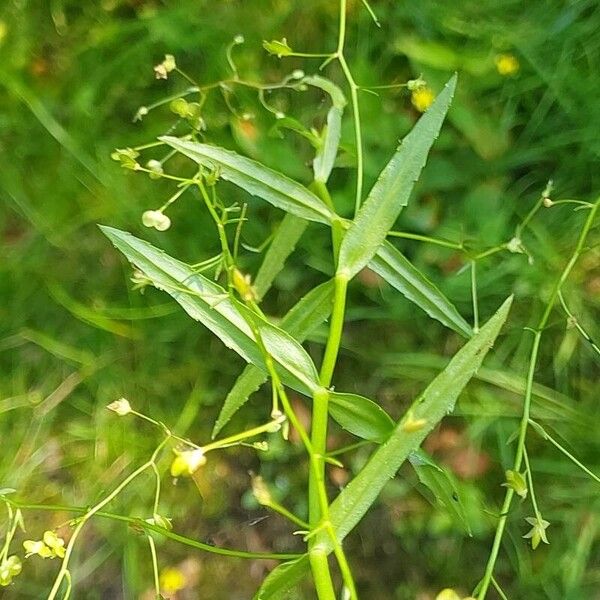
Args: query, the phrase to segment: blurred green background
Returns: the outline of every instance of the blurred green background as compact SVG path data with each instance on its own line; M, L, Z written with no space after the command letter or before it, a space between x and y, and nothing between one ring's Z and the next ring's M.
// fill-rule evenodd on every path
M218 242L197 200L187 196L169 212L174 226L164 234L142 227L141 212L159 207L174 190L173 185L121 170L109 157L112 149L146 143L172 129L176 117L164 106L133 123L137 110L187 88L183 79L155 80L152 67L170 52L185 71L204 84L231 76L224 51L235 35L244 34L245 44L235 49L237 67L246 79L273 82L297 68L316 74L318 61L270 58L261 48L262 39L286 39L295 50L329 52L337 40L337 3L323 0L192 1L106 0L95 2L5 0L0 7L0 430L0 487L12 487L27 502L87 506L98 500L147 457L159 440L155 430L107 413L105 405L124 395L135 407L197 441L207 439L223 399L243 364L158 290L132 291L131 270L96 228L98 222L129 230L185 260L196 263L218 252ZM357 81L366 87L401 82L422 75L437 92L452 72L459 71L459 87L451 113L398 229L460 241L482 250L507 241L552 178L554 197L593 201L600 193L600 6L594 0L423 2L372 1L382 26L376 28L359 1L349 2L347 56ZM401 471L347 545L363 598L431 599L443 587L454 586L466 595L483 574L512 448L506 442L515 430L522 397L514 391L524 377L531 338L522 328L535 324L550 288L570 256L585 214L564 205L542 210L522 236L529 255L501 252L480 263L478 285L482 318L486 319L509 293L517 295L510 322L487 364L492 373L471 383L456 411L428 441L428 451L455 473L473 534L470 538L407 468ZM533 552L522 539L531 507L515 505L496 573L509 598L580 600L600 598L599 486L531 433L530 451L537 494L551 543ZM335 386L376 398L396 417L462 342L367 272L351 287L349 317ZM301 545L277 515L253 524L263 514L250 496L248 470L259 472L272 483L282 502L302 514L304 497L300 447L275 443L261 458L249 451L226 451L208 463L197 483L165 484L163 513L174 518L175 531L220 545L258 550L297 551ZM535 398L533 415L594 471L599 472L598 355L557 310L543 341L537 381L545 386ZM76 598L149 598L151 567L144 536L110 521L98 520L88 526L74 562ZM310 146L292 134L273 136L274 119L250 93L236 91L229 107L217 93L206 105L207 139L243 152L305 183L310 182ZM249 599L265 573L266 564L216 558L158 539L160 568L174 567L185 576L175 598ZM401 88L360 96L368 188L418 114ZM311 225L266 300L268 313L279 316L331 271L327 233ZM470 278L462 253L401 239L397 245L472 319ZM571 309L592 338L598 338L600 255L596 228L564 291ZM42 598L58 565L32 558L3 598ZM322 123L328 105L318 93L272 95L270 102L308 126ZM259 247L275 229L283 214L252 201L242 239L247 246ZM151 478L136 485L111 507L116 512L146 517L151 509ZM337 206L350 215L354 181L351 171L340 167L334 171L330 185ZM27 539L69 520L71 514L26 511ZM229 427L263 420L269 392L257 393ZM363 448L348 460L346 471L331 471L332 491L367 459ZM347 158L354 155L352 126L348 118L341 141ZM513 73L501 75L496 62L504 54L519 62ZM246 251L241 259L248 272L255 273L262 255ZM318 332L306 345L315 357L321 354L323 335ZM331 65L323 73L343 86L340 70ZM225 188L228 200L248 200L234 188ZM336 430L331 443L346 439ZM297 598L312 598L309 587Z

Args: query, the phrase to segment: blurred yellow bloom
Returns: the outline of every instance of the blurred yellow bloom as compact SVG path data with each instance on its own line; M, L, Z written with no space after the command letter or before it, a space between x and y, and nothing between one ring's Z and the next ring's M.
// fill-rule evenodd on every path
M411 101L414 107L420 112L424 112L430 107L434 100L435 96L432 90L428 87L420 87L412 92L411 97Z
M160 583L161 591L167 594L173 594L184 588L186 585L186 580L182 571L175 567L167 567L160 573Z
M451 588L446 588L437 595L435 600L461 600L461 597ZM463 600L476 600L470 596L469 596L462 599Z
M510 54L501 54L496 56L495 61L496 66L498 73L504 76L510 76L515 74L519 71L520 65L519 61L514 55Z
M175 450L176 456L171 465L170 472L173 477L190 476L194 474L198 469L198 468L206 463L206 458L202 449L198 448L196 449L188 450L181 452Z
M0 586L5 587L12 583L13 578L20 574L22 567L21 561L18 556L14 555L4 559L0 564Z
M459 595L453 590L453 589L447 588L443 590L437 595L435 600L461 600Z
M26 553L25 556L27 558L35 554L36 554L43 558L63 558L65 555L65 544L64 539L56 535L56 533L52 531L45 531L43 535L43 540L27 540L22 543Z

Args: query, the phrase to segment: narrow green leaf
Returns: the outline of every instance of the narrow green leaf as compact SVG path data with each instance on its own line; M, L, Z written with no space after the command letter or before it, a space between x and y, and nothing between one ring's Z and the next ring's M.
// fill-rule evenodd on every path
M413 467L421 483L427 487L433 494L438 503L443 506L456 524L463 529L471 536L472 533L454 476L445 468L439 465L429 456L421 450L417 450L409 455L409 461Z
M223 179L230 181L254 196L260 197L277 207L287 212L308 220L328 224L336 217L335 213L314 194L305 187L293 180L255 161L223 148L163 135L159 139L198 164L217 169Z
M438 135L452 99L456 84L456 75L454 75L427 111L419 120L409 134L404 138L395 154L379 176L368 197L350 226L341 244L338 267L338 272L350 279L366 266L383 242L395 222L403 207L407 205L412 189L424 166L430 149Z
M457 398L479 367L495 340L506 319L512 300L511 296L499 309L496 313L481 329L453 358L443 372L439 374L414 403L403 419L399 421L389 439L375 451L366 465L341 493L331 505L330 517L340 541L353 529L376 499L387 481L394 476L409 454L417 449L431 430L437 425L442 418L453 410ZM422 425L419 429L410 425L422 421ZM328 542L328 550L332 547Z
M265 369L262 353L256 343L250 322L254 323L285 384L302 393L311 396L313 391L319 387L317 371L310 357L298 342L291 336L251 311L243 304L229 295L222 287L193 270L190 266L169 256L164 252L126 232L101 226L102 230L117 248L152 281L154 285L170 294L190 316L210 329L228 347L234 350L248 362Z
M402 293L409 300L415 304L433 318L465 337L470 338L473 334L471 326L465 321L456 308L438 288L418 269L409 261L389 242L385 242L378 250L376 255L369 264L370 268L384 278L386 282Z
M331 313L333 292L333 281L329 280L313 289L292 308L281 321L280 327L302 343ZM231 418L245 403L250 395L256 391L267 379L266 372L251 364L246 366L229 393L226 398L212 432L213 439Z
M332 106L328 112L322 143L313 161L313 167L315 180L326 183L333 168L337 154L341 134L341 130L343 111L347 102L340 88L327 79L319 76L310 76L303 79L304 83L320 88L329 94L332 100Z
M299 583L305 575L309 567L308 555L304 554L300 558L278 565L265 579L253 600L289 600L289 592Z
M286 214L278 228L276 233L265 255L254 282L254 286L259 300L262 299L270 287L274 279L282 269L286 260L293 251L297 243L306 229L308 222L292 214Z
M330 392L329 407L329 412L332 418L345 429L351 433L361 438L379 443L383 443L390 435L394 427L394 422L380 406L371 400L358 395L347 393Z

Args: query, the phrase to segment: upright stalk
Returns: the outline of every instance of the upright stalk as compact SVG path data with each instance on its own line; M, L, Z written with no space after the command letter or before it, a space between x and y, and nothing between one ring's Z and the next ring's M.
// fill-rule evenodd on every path
M344 49L346 33L346 24L347 0L340 0L339 26L338 43L336 51L334 55L338 60L348 84L350 88L351 102L353 114L354 127L357 158L357 176L355 200L355 213L358 212L362 199L363 177L363 166L362 135L360 115L358 99L358 91L359 87L356 83L351 72L344 55Z
M547 325L554 306L558 298L563 285L583 251L585 242L594 220L600 204L600 198L597 199L588 216L579 236L577 245L572 256L561 274L554 287L547 305L535 331L530 357L522 417L520 423L517 449L512 470L519 471L522 465L525 449L525 441L529 423L532 392L541 338L544 329ZM493 578L493 574L514 493L513 489L509 487L506 492L490 555L483 578L478 588L477 599L484 600Z

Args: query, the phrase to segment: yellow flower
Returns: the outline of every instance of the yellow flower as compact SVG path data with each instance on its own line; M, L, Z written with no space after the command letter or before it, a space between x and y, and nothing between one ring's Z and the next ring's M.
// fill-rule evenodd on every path
M173 594L184 588L186 585L186 580L182 571L175 567L167 567L160 573L160 583L161 591L167 594Z
M443 590L437 595L435 600L461 600L459 595L453 590L453 589L447 588Z
M35 554L39 555L43 558L53 558L53 552L43 541L39 540L36 541L32 540L27 540L23 542L23 546L26 553L25 556L27 558Z
M520 64L518 60L514 55L510 54L501 54L496 56L495 61L496 67L499 74L505 76L510 76L514 75L518 72L520 68Z
M57 536L55 532L51 531L45 531L42 540L27 540L22 543L26 553L25 557L27 558L35 554L36 554L43 558L54 558L56 557L63 558L65 554L65 540Z
M434 100L435 96L432 90L428 87L421 87L414 90L411 95L411 101L414 107L420 112L424 112L430 107Z
M175 451L177 454L171 465L170 472L173 477L187 476L191 476L197 471L199 467L205 464L207 460L202 449L196 448L197 449L188 450L181 452Z
M63 558L65 554L65 544L64 539L59 537L52 531L45 531L43 537L43 542L49 547L56 557Z
M13 555L3 560L0 564L0 586L5 587L11 584L13 578L20 574L22 567L21 561L17 555Z

